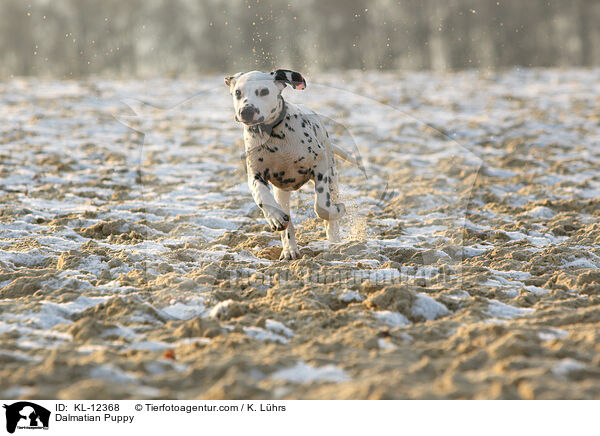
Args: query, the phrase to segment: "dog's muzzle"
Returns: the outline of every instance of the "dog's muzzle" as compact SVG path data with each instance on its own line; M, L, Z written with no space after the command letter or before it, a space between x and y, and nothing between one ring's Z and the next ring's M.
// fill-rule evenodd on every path
M240 117L242 121L247 122L252 122L254 118L254 114L259 112L258 111L254 106L247 106L243 107L240 113Z

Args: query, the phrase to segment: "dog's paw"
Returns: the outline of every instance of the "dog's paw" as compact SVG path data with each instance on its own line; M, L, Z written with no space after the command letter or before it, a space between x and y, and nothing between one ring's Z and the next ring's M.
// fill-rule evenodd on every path
M282 231L286 229L289 223L290 217L282 210L276 207L270 206L264 206L263 211L266 220L270 227L272 231Z
M293 260L301 258L302 256L297 246L293 247L285 246L287 247L283 247L279 260Z

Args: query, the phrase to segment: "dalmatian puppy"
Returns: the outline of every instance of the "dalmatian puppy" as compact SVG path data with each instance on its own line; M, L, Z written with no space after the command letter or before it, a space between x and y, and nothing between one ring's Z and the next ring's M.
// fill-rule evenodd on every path
M244 123L244 134L245 154L249 187L254 200L263 213L271 229L280 233L283 248L280 259L296 259L300 257L290 213L290 192L300 189L308 181L313 181L315 193L314 208L317 215L326 222L326 230L328 241L339 242L339 220L346 211L344 204L338 202L338 176L335 164L335 154L359 166L357 160L330 142L329 136L320 118L313 111L283 100L282 91L288 85L297 90L306 89L306 81L299 72L280 69L269 73L256 71L229 76L224 79L232 94L236 121ZM269 184L274 185L273 194Z

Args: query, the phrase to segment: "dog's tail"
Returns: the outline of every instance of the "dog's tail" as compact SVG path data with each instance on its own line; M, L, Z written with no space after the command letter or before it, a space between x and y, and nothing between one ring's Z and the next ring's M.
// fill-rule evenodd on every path
M334 152L334 154L338 156L344 160L353 164L357 166L362 172L366 174L365 168L362 163L362 160L359 154L351 155L341 148L335 145L336 144L331 144L332 149Z

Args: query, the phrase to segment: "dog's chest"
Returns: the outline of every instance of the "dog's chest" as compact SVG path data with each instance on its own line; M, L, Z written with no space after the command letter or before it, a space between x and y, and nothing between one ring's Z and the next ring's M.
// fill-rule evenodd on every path
M269 140L262 146L258 148L255 152L249 153L253 168L260 173L265 180L270 182L275 186L281 189L288 190L294 190L298 189L311 178L316 159L315 155L307 151L306 147L290 141L273 140Z
M297 190L313 176L313 171L318 161L325 157L326 132L317 114L301 112L297 107L290 105L287 113L283 120L275 127L271 133L255 134L249 131L245 132L246 155L250 161L250 167L265 180L270 182L278 188L286 190Z
M247 157L250 161L250 166L254 171L259 173L264 180L270 182L278 188L286 190L297 190L313 176L313 170L321 154L312 151L312 147L306 145L292 135L286 135L285 139L272 137L263 144L250 145L246 151Z

